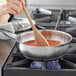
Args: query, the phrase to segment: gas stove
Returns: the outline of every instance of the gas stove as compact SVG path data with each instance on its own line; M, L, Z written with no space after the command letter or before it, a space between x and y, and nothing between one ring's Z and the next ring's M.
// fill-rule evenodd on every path
M51 76L49 75L58 76L76 76L76 27L74 22L74 24L69 21L67 17L72 16L70 15L74 13L71 13L76 11L73 10L63 10L62 14L61 15L61 19L58 27L57 30L63 31L69 33L73 36L73 38L70 44L70 46L67 53L61 58L58 59L58 62L61 68L59 69L53 69L55 70L49 69L45 67L46 63L50 61L40 61L43 62L45 65L44 64L43 68L40 69L39 67L39 69L33 68L34 69L30 68L31 63L34 61L34 60L27 58L24 57L21 53L18 46L20 45L16 42L12 49L11 48L11 52L8 57L5 63L2 68L2 76L11 76L9 75L14 76L18 76L16 75L21 76L26 76L24 75L29 76L35 76L33 75L40 76ZM50 17L52 17L53 20L52 21L48 21L47 23L46 19L47 20L45 17L39 17L36 11L33 11L31 15L34 20L36 21L36 25L39 26L43 27L43 29L54 29L55 27L55 23L56 25L57 18L59 15L59 10L53 10L52 9L53 13ZM38 21L37 18L39 19L41 18L42 21ZM26 31L32 30L30 29ZM45 18L45 20L42 19Z
M30 67L31 64L34 60L29 59L24 57L19 50L18 45L20 44L16 43L15 43L14 47L13 47L9 56L5 63L4 67L3 65L2 74L4 76L11 76L9 75L14 76L18 76L16 75L21 76L26 76L24 75L30 76L34 76L32 75L36 74L36 76L42 75L43 76L43 75L48 76L52 75L55 76L60 76L58 75L66 76L64 75L69 76L73 76L71 75L75 76L76 74L76 40L74 35L74 38L71 43L70 46L70 47L66 55L61 58L60 57L58 61L61 67L62 68L58 70L54 70L50 69L50 70L46 68L38 69L34 68L36 69L33 68L32 70ZM60 28L60 30L65 29L63 30L67 30L67 28L62 28L64 27ZM42 62L44 62L43 60Z

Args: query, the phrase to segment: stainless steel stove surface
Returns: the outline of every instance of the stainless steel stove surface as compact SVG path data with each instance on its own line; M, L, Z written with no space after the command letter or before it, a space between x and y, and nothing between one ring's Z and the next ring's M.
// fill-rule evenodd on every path
M63 10L62 14L61 15L61 19L59 25L57 29L63 31L64 31L71 34L73 37L73 39L68 50L67 54L63 56L64 57L58 59L58 62L61 68L59 69L54 69L54 70L46 68L45 65L43 68L39 69L33 68L34 69L30 68L31 63L35 60L32 60L24 57L20 52L18 46L20 44L16 43L11 51L11 52L2 69L2 76L11 76L9 75L14 76L18 76L16 75L21 76L36 76L34 75L39 76L52 76L50 75L55 76L76 76L76 26L74 22L74 24L69 21L68 18L69 16L73 17L74 16L75 18L75 11L73 10ZM59 15L59 10L52 10L53 12L51 16L50 16L51 19L52 17L52 21L48 21L49 18L47 19L43 16L42 15L44 14L38 13L38 11L33 11L31 15L34 20L36 21L36 25L39 26L40 26L46 29L54 29L55 27L56 22ZM40 61L46 64L48 61ZM46 17L49 17L49 16L48 14ZM67 23L68 22L70 23Z

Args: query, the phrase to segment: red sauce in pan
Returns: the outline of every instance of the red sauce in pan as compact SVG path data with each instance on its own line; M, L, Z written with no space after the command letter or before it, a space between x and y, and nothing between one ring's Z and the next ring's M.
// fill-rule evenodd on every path
M53 40L47 40L50 46L54 46L62 44L62 42ZM31 41L23 42L23 44L25 44L33 46L38 46L37 42L34 40L29 40Z

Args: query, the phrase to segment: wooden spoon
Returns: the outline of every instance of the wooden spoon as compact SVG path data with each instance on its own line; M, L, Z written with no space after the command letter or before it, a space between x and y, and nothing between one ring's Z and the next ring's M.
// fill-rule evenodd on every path
M36 25L32 22L32 18L31 18L29 13L25 5L23 5L23 9L24 13L28 19L30 23L30 24L32 27L34 34L36 40L39 46L49 46L48 42L43 35L39 32L35 26Z

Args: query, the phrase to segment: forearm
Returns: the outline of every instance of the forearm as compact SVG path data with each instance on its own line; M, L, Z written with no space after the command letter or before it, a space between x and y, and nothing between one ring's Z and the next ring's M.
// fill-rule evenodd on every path
M0 16L0 23L7 23L9 18L11 17L9 16L11 15L8 14Z
M7 15L0 16L0 23L5 23L9 22L13 19L14 15L12 14L5 14Z

